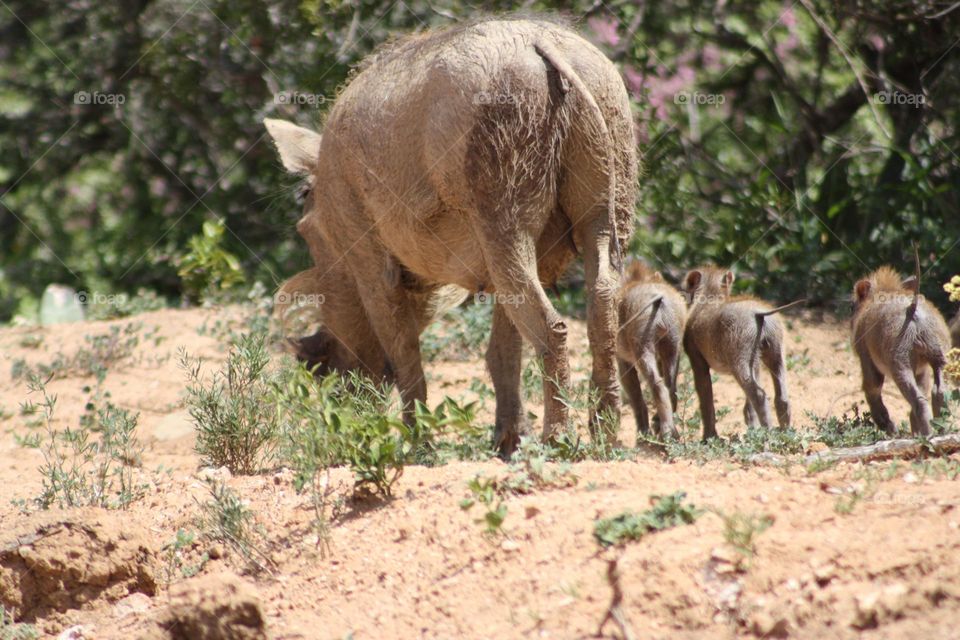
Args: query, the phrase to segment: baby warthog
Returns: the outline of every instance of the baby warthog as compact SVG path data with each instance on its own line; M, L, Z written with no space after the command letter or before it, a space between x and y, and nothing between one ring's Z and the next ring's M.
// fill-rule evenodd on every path
M704 440L716 437L716 421L710 369L733 375L746 394L743 416L747 426L770 426L772 422L766 394L758 380L760 361L769 371L773 379L777 417L781 427L788 427L791 419L786 378L783 327L774 314L804 301L797 301L775 308L756 298L745 296L731 296L734 273L708 265L689 272L684 278L683 287L690 307L684 338L684 348L690 360L700 405Z
M626 271L621 292L617 349L620 379L635 415L638 431L646 435L650 428L647 408L642 395L641 377L651 390L657 413L654 422L654 435L658 434L663 438L677 438L673 417L677 405L676 385L681 344L686 318L686 304L681 294L671 286L664 282L660 273L650 270L640 262L633 262Z
M934 414L939 415L944 403L942 374L950 344L950 335L946 322L938 310L919 294L919 274L904 280L894 269L884 266L855 284L853 295L852 342L862 368L863 390L875 423L888 434L894 434L896 429L882 400L881 392L885 377L890 376L911 406L910 419L913 435L927 435L931 433L930 423ZM932 412L930 401L932 387Z

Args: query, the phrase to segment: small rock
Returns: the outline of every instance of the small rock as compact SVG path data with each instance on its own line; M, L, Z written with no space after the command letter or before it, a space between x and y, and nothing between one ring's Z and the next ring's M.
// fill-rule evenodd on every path
M531 519L535 517L541 513L540 509L531 505L525 507L525 519Z
M152 429L153 436L160 441L170 441L195 435L195 428L192 419L187 411L178 411L166 415L155 424Z
M510 539L505 539L501 544L501 549L508 552L512 552L517 551L521 548L519 543L515 541Z
M209 558L214 559L219 559L225 556L224 547L220 544L213 544L208 550L208 554Z
M170 604L157 620L154 632L145 636L151 640L184 640L197 638L243 640L267 640L266 624L259 596L254 586L234 574L222 573L194 577L171 587L169 595Z
M817 567L815 567L813 571L813 575L818 585L822 587L829 583L832 579L836 577L836 569L831 563Z
M757 636L763 638L771 637L776 638L786 638L789 634L789 624L785 617L772 614L770 611L762 610L753 615L751 621L752 632Z
M713 549L711 553L711 559L714 565L714 571L719 574L732 574L741 572L744 568L744 557L734 549L728 546L721 546Z
M273 475L273 481L275 485L287 484L291 483L293 477L293 473L289 468L284 467Z
M732 564L739 562L739 555L731 548L724 546L720 546L714 548L711 552L711 557L714 561Z
M84 633L84 627L81 625L77 625L68 628L63 631L57 636L57 640L83 640L88 637Z
M853 627L860 629L874 628L878 625L880 614L879 608L880 593L875 591L869 593L860 595L855 597L855 611L853 619L851 623Z
M119 618L122 618L132 614L142 612L148 610L151 606L152 602L150 597L142 593L134 593L117 602L114 606L114 615Z
M197 478L203 481L225 482L230 480L232 476L231 471L226 467L224 466L219 468L207 467L200 470L197 474Z
M40 324L49 325L67 322L82 322L85 317L83 304L88 301L86 292L76 292L68 286L57 284L50 284L45 289L41 299L40 308Z
M903 481L906 483L912 484L918 482L918 477L915 473L911 471L904 474Z
M895 583L884 588L881 593L881 602L887 614L894 618L898 618L902 616L907 605L908 587L901 583Z
M907 598L909 590L905 584L897 583L885 586L881 589L872 591L855 598L856 611L851 625L860 629L874 628L886 620L902 617L907 604Z

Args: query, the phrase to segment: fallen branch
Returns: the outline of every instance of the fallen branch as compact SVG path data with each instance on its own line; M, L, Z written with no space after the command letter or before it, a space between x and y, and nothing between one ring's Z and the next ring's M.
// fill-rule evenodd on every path
M808 455L802 459L804 465L820 463L860 462L894 459L906 459L928 455L945 455L960 451L960 434L951 434L931 438L925 441L909 438L881 441L873 444L847 448L830 449ZM761 453L750 457L749 462L756 464L765 464L782 467L787 461L787 457L770 453Z

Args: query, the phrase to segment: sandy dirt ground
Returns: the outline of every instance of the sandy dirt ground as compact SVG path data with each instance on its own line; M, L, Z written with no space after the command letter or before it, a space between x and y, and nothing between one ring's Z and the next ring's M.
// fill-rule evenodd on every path
M408 466L390 502L350 502L332 527L329 553L319 553L307 496L296 494L289 470L244 477L220 474L258 516L275 571L252 575L237 554L200 538L175 554L170 544L179 530L196 531L197 501L207 496L191 422L183 401L185 374L177 365L181 348L216 368L227 352L215 329L236 310L164 310L115 321L0 329L0 593L6 606L46 638L70 629L75 638L169 637L177 617L190 607L207 612L206 631L220 625L239 638L595 638L615 594L607 569L616 560L624 628L608 621L598 637L675 638L713 637L960 638L960 515L956 477L960 462L847 464L815 471L798 464L780 468L741 465L733 461L666 461L652 452L624 462L584 462L571 465L576 484L508 497L504 535L489 538L460 505L471 477L507 474L504 462L455 462L435 468ZM27 513L14 501L29 500L41 491L41 452L19 446L14 437L31 433L20 404L31 397L15 370L78 352L92 335L130 326L137 339L130 355L111 365L103 383L113 402L140 413L138 434L145 447L139 476L149 483L148 495L123 512L86 508ZM839 415L864 406L845 322L807 317L789 321L790 384L797 427L810 428L810 415ZM677 492L708 511L693 524L659 532L618 549L602 551L592 536L594 519L650 505L650 496ZM489 382L480 356L464 361L437 360L427 365L431 406L447 395L469 402L473 380ZM72 375L51 381L58 425L77 425L94 378ZM756 552L747 559L730 550L721 514L770 515L773 524L756 538ZM732 380L721 378L715 386L718 406L729 409L718 425L722 437L740 430L742 395ZM588 375L586 327L573 322L570 343L575 378ZM907 405L893 392L887 402L895 421L906 421ZM634 419L624 410L622 440L633 442ZM338 468L332 477L348 494L350 471ZM183 574L205 554L212 556L193 578ZM479 420L492 423L493 400L485 399ZM181 637L199 637L202 629L181 626Z

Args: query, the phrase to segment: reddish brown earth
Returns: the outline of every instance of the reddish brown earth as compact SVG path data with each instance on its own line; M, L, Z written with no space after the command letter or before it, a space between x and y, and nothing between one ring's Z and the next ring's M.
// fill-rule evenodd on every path
M228 479L227 484L247 501L264 528L274 573L248 574L238 555L201 539L172 561L169 545L179 529L196 531L197 501L206 497L191 425L182 400L185 379L175 357L180 346L216 367L226 356L222 342L197 330L238 311L167 310L111 323L0 329L0 523L0 600L45 637L75 626L72 638L211 637L228 628L237 638L433 638L594 637L612 601L607 560L617 559L625 622L636 638L734 637L747 636L918 638L960 637L960 514L956 481L960 462L848 464L817 472L796 464L783 468L745 467L733 461L669 463L651 453L629 462L583 462L572 466L576 484L508 498L504 535L490 539L460 506L469 478L507 474L503 462L455 462L437 468L408 467L389 503L351 502L332 528L330 552L319 553L307 497L294 492L289 471ZM40 364L82 348L85 336L130 323L143 323L133 355L112 365L104 383L114 402L140 412L139 437L146 447L137 477L150 484L147 496L122 512L88 509L25 514L12 500L29 500L41 491L40 452L18 446L13 437L30 432L18 405L29 397L24 382L10 377L16 359ZM862 404L857 370L846 340L846 325L835 321L794 320L788 345L796 365L789 374L798 427L809 427L807 412L838 415ZM708 512L692 525L659 532L617 550L600 551L592 535L595 518L648 507L651 495L681 491ZM480 357L463 362L437 361L428 365L431 405L446 395L470 401L469 385L477 377L489 384ZM757 537L754 557L742 560L726 543L721 511L772 515L773 525ZM77 425L92 378L67 377L48 384L57 397L57 424ZM731 409L718 425L722 436L737 431L742 397L732 380L721 379L717 386L718 404ZM586 328L575 322L571 341L575 376L586 376ZM198 563L203 553L214 555L193 578L184 578L181 567ZM906 404L892 393L889 407L896 421L906 419ZM346 496L351 479L348 470L338 469L332 477ZM625 411L622 439L632 441L633 420ZM617 624L607 622L604 637L623 636ZM493 403L486 400L479 419L490 423Z

